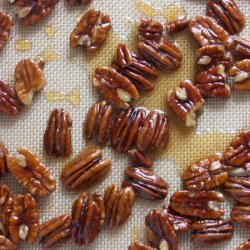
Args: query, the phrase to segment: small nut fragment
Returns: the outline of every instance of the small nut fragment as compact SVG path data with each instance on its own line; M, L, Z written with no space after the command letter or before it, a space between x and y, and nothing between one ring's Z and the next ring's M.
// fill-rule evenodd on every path
M136 243L132 243L128 248L128 250L153 250L155 249L150 246L142 243L134 242Z
M9 38L12 28L14 24L11 16L4 12L0 11L0 52L2 51L6 44L9 39Z
M249 59L250 57L250 41L246 39L239 37L234 37L234 43L235 45L233 49L233 54L238 60L238 58L243 59Z
M249 240L245 242L244 242L239 246L235 249L237 250L249 250L250 248L250 240Z
M66 112L62 109L56 109L51 112L51 113L44 136L44 148L47 154L51 156L52 155L66 157L70 156L72 152L71 131L72 125L73 123L68 113Z
M17 249L17 245L4 236L2 235L0 235L0 249L5 250L15 250Z
M0 177L5 175L8 171L7 161L8 151L8 150L4 144L0 141Z
M151 158L148 153L141 151L137 149L132 149L134 150L129 150L128 153L127 153L133 166L137 167L150 168L152 167L153 163Z
M172 21L167 22L166 26L167 32L167 34L172 35L170 34L175 34L183 31L187 29L189 20L183 17Z
M232 209L231 214L231 218L232 220L241 224L245 227L250 227L250 205L238 204L236 204Z
M88 4L93 0L68 0L69 4L72 6L74 6L84 4Z

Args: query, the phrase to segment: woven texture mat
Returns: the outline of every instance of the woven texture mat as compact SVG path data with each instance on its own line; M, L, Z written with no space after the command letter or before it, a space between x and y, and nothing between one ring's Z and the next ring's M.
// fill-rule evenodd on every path
M42 92L35 96L33 106L25 107L19 117L9 118L4 116L0 116L0 138L13 154L18 146L25 146L36 152L57 178L57 190L47 198L37 198L40 219L40 223L62 213L70 213L73 201L80 194L82 190L70 192L65 190L58 179L62 169L68 160L58 159L47 156L43 150L43 136L51 110L55 108L63 108L69 112L73 121L72 138L74 152L72 157L78 154L85 146L85 142L82 136L82 124L90 105L97 99L97 92L92 89L91 82L92 75L96 66L109 65L118 43L123 41L134 47L135 36L134 31L135 23L143 14L137 8L134 0L123 1L119 0L110 1L96 0L88 7L71 8L62 0L55 9L51 15L38 24L29 28L21 27L16 19L15 26L11 34L11 38L4 50L0 55L0 75L2 79L10 82L16 65L19 60L29 57L33 58L51 45L60 56L58 60L47 63L44 70L47 81L47 85ZM169 198L175 190L181 187L180 172L194 157L196 150L189 151L200 147L194 144L200 141L184 138L182 140L173 136L171 140L171 152L178 152L179 162L167 154L155 156L154 170L170 183L169 193L165 201L159 202L151 202L137 199L131 218L117 230L108 230L104 228L94 243L84 249L126 249L132 241L144 241L144 219L147 213L153 208L160 209L162 205L167 203ZM210 133L217 133L221 141L226 140L249 123L249 93L242 93L234 92L229 100L211 100L207 101L204 114L200 117L195 136L204 135L210 138ZM107 43L98 53L90 58L86 58L81 49L69 49L69 35L76 23L75 19L78 13L94 6L112 17L113 29L109 36ZM175 38L184 55L183 65L178 71L178 79L175 74L165 75L153 92L143 99L149 108L156 108L165 110L165 97L168 89L179 84L179 81L190 77L190 71L193 67L194 63L195 41L188 38L188 34L184 33ZM119 155L109 148L104 148L104 157L112 159L112 170L109 176L102 182L83 191L97 191L102 193L107 185L113 183L119 184L123 178L123 171L129 164L127 157ZM58 91L66 93L80 88L80 105L74 105L66 100L51 102L47 100L46 93L52 91ZM208 248L212 249L235 249L237 245L249 238L249 232L236 224L233 240ZM188 18L205 12L206 1L200 0L182 0ZM245 14L247 19L246 27L242 33L245 38L250 37L249 27L250 1L237 0L238 4ZM25 191L22 186L9 174L0 180L1 184L8 183L15 194ZM180 233L179 238L179 249L202 249L191 245L188 233ZM32 41L32 49L25 51L15 51L15 43L17 39L26 39ZM48 38L45 34L44 27L49 24L53 24L58 29L52 38ZM14 15L14 7L9 5L7 0L0 0L0 8ZM175 1L165 0L156 0L151 2L157 7L162 8L167 4L176 3ZM234 202L227 197L224 205L226 210L225 218L229 218L230 210ZM58 249L79 249L70 242L59 246ZM37 243L31 246L21 243L21 249L42 249ZM219 150L211 148L206 151L211 154ZM155 17L163 21L164 17ZM218 143L214 141L215 148ZM193 49L187 50L186 46Z

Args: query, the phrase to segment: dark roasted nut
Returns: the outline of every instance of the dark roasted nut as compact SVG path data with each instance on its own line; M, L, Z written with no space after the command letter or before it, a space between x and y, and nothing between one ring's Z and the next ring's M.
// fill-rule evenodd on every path
M96 51L99 47L103 45L107 38L108 33L111 28L111 21L109 16L104 14L100 11L94 9L90 9L92 10L89 10L84 14L79 22L73 31L71 32L70 37L70 46L73 48L80 46L84 46L86 50L88 53L92 53Z
M239 246L235 249L237 250L249 250L250 248L250 240L249 240L245 242L244 242Z
M96 238L99 233L104 222L105 216L105 210L103 200L99 194L95 193L91 196L83 192L75 201L72 208L72 225L71 229L72 237L74 241L77 245L89 244Z
M13 22L12 17L6 13L2 12L0 12L0 52L2 51L6 44L9 38L10 34L12 28L14 23Z
M189 20L183 17L172 21L167 22L166 26L167 32L167 34L175 34L183 31L187 29Z
M61 180L64 186L69 189L74 189L81 185L88 185L99 180L103 178L107 175L110 170L111 166L111 162L108 160L102 160L102 150L97 147L89 147L82 152L73 160L68 163L63 170L61 176Z
M57 109L53 110L48 121L47 127L44 136L44 148L47 154L51 156L52 155L65 157L69 157L72 152L71 132L72 124L73 123L68 113L66 112L62 109Z
M233 0L210 0L207 5L207 15L212 17L221 25L231 34L236 34L240 32L243 28L245 23L245 19L244 15L239 9L235 1Z
M142 124L142 126L138 134L136 141L136 146L140 151L155 150L161 150L165 148L168 144L170 132L170 129L169 120L166 113L159 111L151 111L144 120Z
M114 105L124 109L128 109L130 106L130 102L133 100L131 99L138 100L139 96L139 94L136 88L128 78L122 75L116 70L110 67L100 67L96 69L95 76L93 79L93 85L98 91L102 97Z
M21 19L21 23L25 26L29 26L37 23L44 18L50 14L60 0L16 0L16 5L18 9L17 12L18 17Z
M188 231L191 225L191 220L183 216L176 213L172 210L170 206L166 205L164 206L163 207L163 212L162 212L167 218L172 225L175 231Z
M0 141L0 177L4 175L8 172L7 159L8 154L8 150L4 144Z
M7 161L8 167L10 171L16 178L32 195L45 196L49 195L51 192L55 191L56 187L56 181L49 170L45 165L41 163L40 159L32 152L28 149L23 147L17 148L18 154L13 156L8 154Z
M15 116L19 114L21 110L22 106L22 104L19 100L17 95L15 91L9 84L4 82L0 80L0 113L11 116Z
M197 121L197 115L198 115L203 111L204 101L199 91L190 81L187 80L180 83L180 87L177 87L173 90L168 91L167 101L169 106L172 111L187 127L194 126L196 125Z
M182 215L191 216L202 218L215 219L220 217L224 214L224 210L218 207L218 202L223 202L224 198L222 194L214 191L204 191L192 192L184 190L182 190L174 193L170 199L170 205L173 210L178 213Z
M233 39L226 30L217 23L213 18L206 16L198 16L194 19L189 20L189 28L195 39L197 40L201 47L203 47L209 45L214 45L221 44L225 46L226 47L230 47L233 43Z
M231 214L231 218L232 220L241 224L246 227L250 227L250 205L238 204L236 204L232 209Z
M87 4L91 2L93 0L68 0L69 4L72 6L74 6L82 4Z
M3 250L15 250L17 249L17 245L12 242L4 236L2 235L0 235L0 249Z
M153 163L151 158L148 153L141 151L137 149L132 149L134 150L129 150L128 153L127 153L133 166L137 167L150 168L153 166Z
M121 153L124 153L131 149L134 146L136 138L138 134L146 115L146 109L142 109L138 108L140 109L130 109L126 111L123 111L119 112L114 122L114 125L112 129L113 131L111 139L111 146L117 151Z
M169 185L158 175L153 172L153 171L148 169L140 168L128 167L124 172L125 176L125 180L122 182L123 187L130 186L134 189L135 193L140 197L149 200L160 200L165 198L166 197Z
M218 243L222 241L228 240L232 238L233 234L233 226L230 220L227 220L222 219L218 220L203 220L195 222L191 225L192 232L191 233L191 239L193 240L194 244L203 246L204 245L210 245Z
M17 195L14 199L13 207L10 218L9 222L9 226L10 238L14 243L18 244L21 238L30 244L33 243L36 239L38 235L38 213L37 209L36 202L32 195L28 193L23 194L25 195Z
M147 239L151 246L152 246L158 249L162 249L177 250L178 248L178 240L175 232L173 227L170 222L165 215L160 212L156 210L152 210L145 218L145 222L147 235Z
M117 185L113 184L106 189L104 197L105 213L105 220L108 227L112 229L117 227L123 224L129 217L132 213L132 209L134 204L135 198L135 194L132 188L131 187L127 187L119 189Z
M234 41L235 47L233 49L233 55L238 58L245 59L250 58L250 41L246 39L238 37L234 37Z
M54 247L60 243L67 241L71 236L71 216L67 214L63 214L47 221L40 225L39 226L39 233L40 241L43 245L43 249L50 249Z
M140 243L134 242L136 243L132 243L128 248L128 250L153 250L155 249L150 246L142 243Z
M42 69L44 65L44 62L40 59L42 58L36 58L38 59L34 61L30 59L21 60L17 65L15 69L15 89L17 93L19 100L26 105L31 105L32 103L33 96L35 91L37 91L41 90L44 86L46 82Z

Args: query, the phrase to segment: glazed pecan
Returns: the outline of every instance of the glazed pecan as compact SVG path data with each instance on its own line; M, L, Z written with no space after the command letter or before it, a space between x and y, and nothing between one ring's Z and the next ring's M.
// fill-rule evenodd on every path
M38 235L38 213L37 209L36 202L32 195L28 193L23 194L25 195L17 195L14 199L13 208L10 217L9 222L9 226L10 238L14 243L18 244L20 240L21 238L30 244L33 243L36 239Z
M245 242L244 242L239 246L235 249L237 250L249 250L250 248L250 240L249 240Z
M69 4L72 6L74 6L82 4L88 4L93 0L68 0Z
M83 192L75 201L72 208L72 226L71 231L72 237L74 241L77 245L89 244L96 238L99 233L104 222L105 216L105 210L103 200L99 194L95 193L92 196Z
M61 175L61 179L62 183L66 188L71 189L76 188L81 185L88 185L101 179L107 175L110 170L111 166L111 162L108 160L102 160L102 150L97 147L89 147L83 151L73 160L68 163L63 170Z
M23 147L17 148L18 154L14 155L15 156L10 155L7 157L7 161L8 167L11 172L16 178L32 195L45 196L49 195L51 192L55 191L56 187L56 181L49 170L45 165L41 163L40 159L32 152L28 149Z
M130 186L134 189L135 193L140 197L149 200L160 200L165 198L166 197L169 185L158 175L153 172L153 171L149 169L139 168L129 167L124 171L125 177L125 179L122 184L123 187Z
M142 243L134 242L136 243L132 243L128 248L128 250L153 250L155 249L150 246Z
M22 106L22 104L19 100L17 95L14 89L7 83L4 83L6 82L0 80L0 113L11 116L15 116L19 114L21 110Z
M159 111L151 111L144 120L142 124L142 126L138 134L136 141L136 146L140 151L155 150L161 150L165 148L168 144L170 132L169 120L166 113Z
M167 22L166 26L167 32L167 34L175 34L183 31L187 29L189 20L183 17L172 21Z
M71 131L72 125L73 123L71 119L69 114L62 109L56 109L51 112L51 113L44 136L44 148L47 154L51 156L52 155L66 157L70 156L72 152Z
M8 172L7 159L8 154L8 150L4 144L0 141L0 177L4 175Z
M115 228L123 224L129 217L132 213L132 209L135 201L135 194L132 188L131 187L127 187L119 189L117 185L113 184L106 189L104 197L105 213L105 219L106 223L109 228Z
M69 239L70 239L71 235L71 216L67 214L63 214L47 221L40 225L39 226L39 233L40 241L43 245L43 249L49 249L54 247L58 244L64 242Z
M129 150L128 153L127 153L133 166L137 167L150 168L153 166L153 163L151 158L148 153L141 151L137 149L131 149L133 150Z
M161 249L177 250L178 248L178 240L175 232L173 227L170 222L165 215L160 212L156 210L152 210L145 218L145 222L147 235L147 239L151 246ZM165 247L167 248L163 248L163 244Z
M172 111L187 127L194 126L196 125L197 116L203 111L204 101L199 91L190 81L187 80L180 83L180 87L177 87L173 90L168 91L167 101L169 106Z
M130 106L130 102L133 100L131 99L138 100L139 96L139 94L136 88L128 78L122 75L116 70L110 67L100 67L96 69L95 75L93 79L93 85L98 91L102 97L114 105L124 109L128 109Z
M15 89L17 93L19 100L26 105L31 105L32 103L33 96L35 91L37 91L41 90L44 86L46 82L42 69L44 65L44 63L41 58L37 58L34 62L32 59L28 59L22 60L18 63L15 69Z
M73 31L71 32L70 37L70 46L73 48L80 46L84 46L84 47L88 53L92 53L96 51L106 40L108 33L111 28L111 21L109 16L104 14L100 11L94 9L90 9L92 10L89 10L84 14L79 22Z
M210 0L207 5L207 15L212 17L221 25L231 34L236 34L240 32L243 28L245 23L245 19L244 15L239 9L235 1L233 0Z
M182 190L174 193L170 199L170 205L173 210L178 213L182 215L193 216L201 218L215 219L220 217L224 214L224 210L218 207L218 202L223 202L224 198L222 194L214 191L204 191L192 192L184 190Z
M25 26L29 26L37 23L50 14L60 0L16 0L17 12L18 17L21 19L21 23Z
M234 43L235 45L233 49L233 55L237 58L245 59L250 58L250 41L246 39L238 37L234 37Z
M250 206L248 205L240 204L236 204L232 209L231 214L231 218L232 220L241 224L246 227L250 227Z
M15 250L17 249L17 245L15 244L7 238L5 236L1 235L0 236L0 249L5 250Z
M191 234L191 238L196 245L209 245L219 243L219 242L231 239L233 235L233 226L230 220L227 220L221 219L219 220L203 220L195 222L191 225L191 230L192 228Z
M155 83L152 80L158 77L159 75L158 71L150 64L146 61L142 59L137 56L124 44L119 44L117 48L117 53L113 61L112 66L115 69L120 73L129 79L138 90L151 90L155 87Z
M2 51L6 44L9 38L10 34L11 31L14 24L11 16L4 12L0 11L0 52Z

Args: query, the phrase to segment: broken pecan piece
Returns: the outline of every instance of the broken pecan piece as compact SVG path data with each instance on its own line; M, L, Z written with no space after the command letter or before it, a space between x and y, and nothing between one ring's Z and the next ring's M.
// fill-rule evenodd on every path
M232 220L241 224L245 227L250 227L250 205L238 204L236 204L232 209L231 214L231 218Z
M180 87L177 87L173 90L168 91L167 100L169 106L172 111L187 127L194 126L196 125L197 121L197 116L203 111L204 101L204 100L201 95L199 89L194 86L190 81L187 80L180 83Z
M127 153L133 166L137 167L150 168L153 166L153 163L151 158L148 153L141 151L137 149L131 149L133 150L129 150L128 153Z
M0 235L0 249L5 250L15 250L17 249L17 245L11 241L3 235Z
M245 242L244 242L239 246L235 249L237 250L249 250L250 248L250 240L249 240Z
M84 4L88 4L93 0L68 0L69 4L72 6L74 6Z
M132 243L128 248L128 250L153 250L155 249L150 246L142 243L134 242L136 243Z
M85 245L89 244L96 238L99 233L104 222L105 216L105 210L103 200L99 194L95 193L91 195L84 193L82 193L75 201L72 208L72 226L71 230L72 238L77 245Z
M165 198L166 197L169 186L159 175L155 174L152 170L148 169L140 168L129 167L124 171L125 179L122 183L123 188L124 187L131 186L139 197L149 200L160 200Z
M62 109L56 109L51 112L51 113L44 136L44 148L47 154L51 156L52 155L66 157L70 156L72 152L71 131L72 125L73 123L68 113L66 112Z
M250 57L250 41L246 39L238 37L234 37L234 43L235 45L233 49L233 54L238 60L238 58L243 59L249 59Z
M4 175L9 171L8 169L7 162L8 150L4 144L0 141L0 177Z
M189 20L183 17L172 21L167 22L166 26L167 32L167 34L172 35L170 34L175 34L183 31L187 29Z
M45 165L41 163L40 159L32 152L28 149L23 147L17 148L18 154L14 155L8 155L7 160L8 167L10 171L16 178L32 195L45 196L49 195L51 192L55 191L56 187L56 181L49 170Z
M10 33L14 24L13 21L12 17L6 13L0 11L0 52L2 51L6 44L9 39Z

